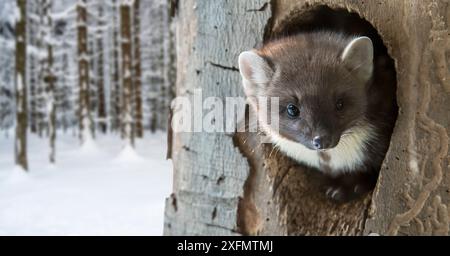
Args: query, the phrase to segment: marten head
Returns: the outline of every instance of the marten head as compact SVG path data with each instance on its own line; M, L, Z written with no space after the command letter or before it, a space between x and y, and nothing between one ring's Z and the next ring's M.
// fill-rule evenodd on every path
M367 89L372 77L373 67L373 46L371 40L367 37L347 37L332 33L321 32L296 35L268 43L260 49L242 52L239 57L239 66L243 81L245 93L250 100L259 97L279 97L279 130L276 135L288 140L299 143L312 150L324 150L336 147L342 137L352 132L355 127L365 124L368 98ZM250 105L258 112L259 104L252 100Z

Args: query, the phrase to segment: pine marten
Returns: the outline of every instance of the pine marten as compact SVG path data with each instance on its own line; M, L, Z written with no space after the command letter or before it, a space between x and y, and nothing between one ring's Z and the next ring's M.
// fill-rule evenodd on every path
M338 32L306 32L268 42L261 48L243 52L239 55L239 68L243 81L244 91L252 109L257 113L260 111L256 97L279 97L279 128L276 132L271 126L262 124L262 130L270 139L273 145L293 160L323 172L330 182L325 190L327 196L333 200L341 202L356 198L372 190L375 185L381 165L388 148L396 117L395 88L395 74L384 57L374 55L374 48L371 38L363 36L350 36Z

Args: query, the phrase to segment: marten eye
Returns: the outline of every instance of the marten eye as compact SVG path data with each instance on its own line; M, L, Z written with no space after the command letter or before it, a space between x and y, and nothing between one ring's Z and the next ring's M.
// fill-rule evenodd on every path
M295 118L299 116L300 112L300 110L293 104L288 104L286 108L287 109L287 113L290 118Z
M336 109L339 111L343 110L344 106L344 103L342 99L339 99L336 103Z

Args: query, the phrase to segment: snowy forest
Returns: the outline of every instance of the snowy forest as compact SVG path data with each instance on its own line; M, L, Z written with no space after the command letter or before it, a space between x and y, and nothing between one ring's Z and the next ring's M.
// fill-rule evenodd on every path
M174 95L175 71L175 48L174 29L168 0L0 0L0 235L125 235L162 235L164 200L170 193L172 175L170 161L166 160L167 129L170 103Z
M54 1L50 0L28 1L0 1L1 14L0 19L0 129L11 136L16 136L15 150L16 162L27 171L27 132L48 138L50 150L49 161L53 162L57 161L55 141L59 130L79 137L80 143L84 143L100 134L117 134L130 145L134 145L135 139L142 138L147 131L166 130L169 104L173 96L172 85L174 81L174 44L170 26L168 9L166 1L74 0Z

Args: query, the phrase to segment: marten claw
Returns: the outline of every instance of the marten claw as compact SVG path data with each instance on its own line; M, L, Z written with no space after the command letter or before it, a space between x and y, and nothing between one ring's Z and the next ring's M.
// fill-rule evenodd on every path
M326 192L326 196L334 201L338 201L339 202L343 199L345 194L344 190L340 187L329 187Z
M334 186L327 188L326 192L325 193L326 197L335 202L340 203L344 203L350 201L359 197L363 194L365 193L365 191L363 187L359 185L355 185L355 186L346 187L342 186Z

